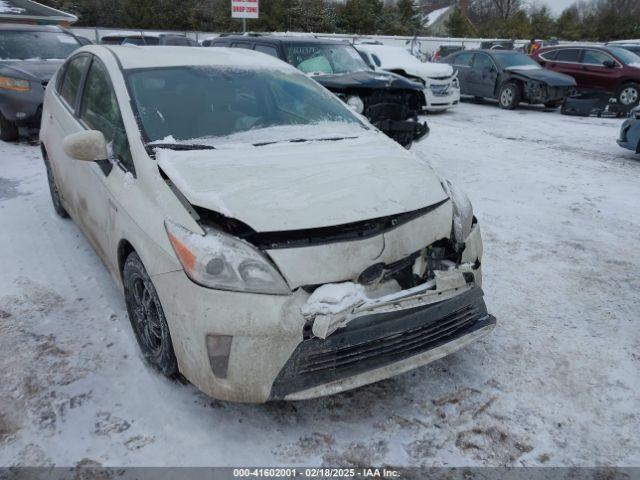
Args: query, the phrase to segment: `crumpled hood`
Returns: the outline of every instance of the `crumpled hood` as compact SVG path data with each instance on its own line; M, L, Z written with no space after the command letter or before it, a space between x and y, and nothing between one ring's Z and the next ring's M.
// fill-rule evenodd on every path
M406 79L398 75L387 72L383 72L370 70L362 70L346 74L334 75L314 75L310 77L330 90L337 89L341 90L353 88L374 89L406 89L421 90L423 85Z
M386 64L382 67L387 70L404 70L407 74L419 77L424 79L449 77L453 75L453 69L451 65L438 63L406 64L397 63L399 64Z
M48 81L65 60L12 60L10 61L0 61L0 71L5 72L5 74L14 76L23 79L33 80L41 82Z
M571 87L577 85L575 79L571 76L544 69L524 69L510 68L509 71L530 79L544 82L553 87Z
M367 132L359 138L336 141L316 141L304 143L280 143L258 147L245 145L214 150L184 151L158 150L156 157L159 165L190 203L242 221L258 232L269 232L306 229L339 225L412 211L433 205L448 198L431 167L381 134Z

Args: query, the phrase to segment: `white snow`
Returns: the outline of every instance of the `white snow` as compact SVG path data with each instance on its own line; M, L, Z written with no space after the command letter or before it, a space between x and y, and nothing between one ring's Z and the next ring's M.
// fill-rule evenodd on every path
M452 8L451 6L447 7L444 7L433 11L427 15L425 23L425 27L429 27L436 23L440 17L446 13L446 12Z
M16 14L20 14L26 11L24 8L12 6L8 1L4 0L0 0L0 13Z
M320 465L384 464L405 466L536 465L555 466L640 465L640 367L640 288L638 239L640 235L640 157L615 145L621 120L566 117L529 106L512 112L500 110L493 102L480 105L464 103L454 111L429 117L431 137L413 149L470 196L485 235L484 286L488 308L499 319L497 328L491 336L427 367L343 395L292 404L239 405L215 401L188 385L167 380L144 364L133 336L122 297L91 246L73 222L57 218L52 211L42 160L37 145L0 143L0 465L71 465L92 460L104 465Z
M363 286L352 282L347 282L339 284L330 284L324 285L315 290L301 310L304 315L314 315L318 314L325 315L335 314L347 311L358 305L362 304L368 300Z

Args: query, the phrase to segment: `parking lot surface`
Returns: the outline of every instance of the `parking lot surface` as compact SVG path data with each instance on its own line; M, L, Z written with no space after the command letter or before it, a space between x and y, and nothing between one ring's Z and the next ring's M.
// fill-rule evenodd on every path
M640 465L640 328L640 247L640 157L615 145L621 120L567 117L530 107L505 112L493 104L463 104L453 111L428 117L433 134L413 149L440 174L460 186L471 198L485 238L484 286L488 308L498 318L498 326L491 336L433 364L398 377L340 395L305 402L242 406L209 399L190 385L167 380L145 365L138 351L121 296L92 248L72 221L57 218L51 206L43 164L36 144L0 144L0 465L52 465L99 464L107 466L150 465L356 465L387 464L397 466L528 465Z

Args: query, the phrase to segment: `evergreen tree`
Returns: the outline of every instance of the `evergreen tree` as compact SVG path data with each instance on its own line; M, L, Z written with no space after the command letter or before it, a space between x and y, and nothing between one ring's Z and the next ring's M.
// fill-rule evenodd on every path
M471 27L467 18L464 17L460 8L456 7L445 23L446 28L449 36L454 37L461 38L469 36L471 32Z

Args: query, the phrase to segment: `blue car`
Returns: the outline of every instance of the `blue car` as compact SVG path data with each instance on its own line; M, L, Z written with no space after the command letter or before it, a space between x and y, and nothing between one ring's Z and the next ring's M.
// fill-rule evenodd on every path
M623 124L621 129L620 136L617 142L621 147L631 150L637 153L640 153L640 106L632 110L629 118Z

